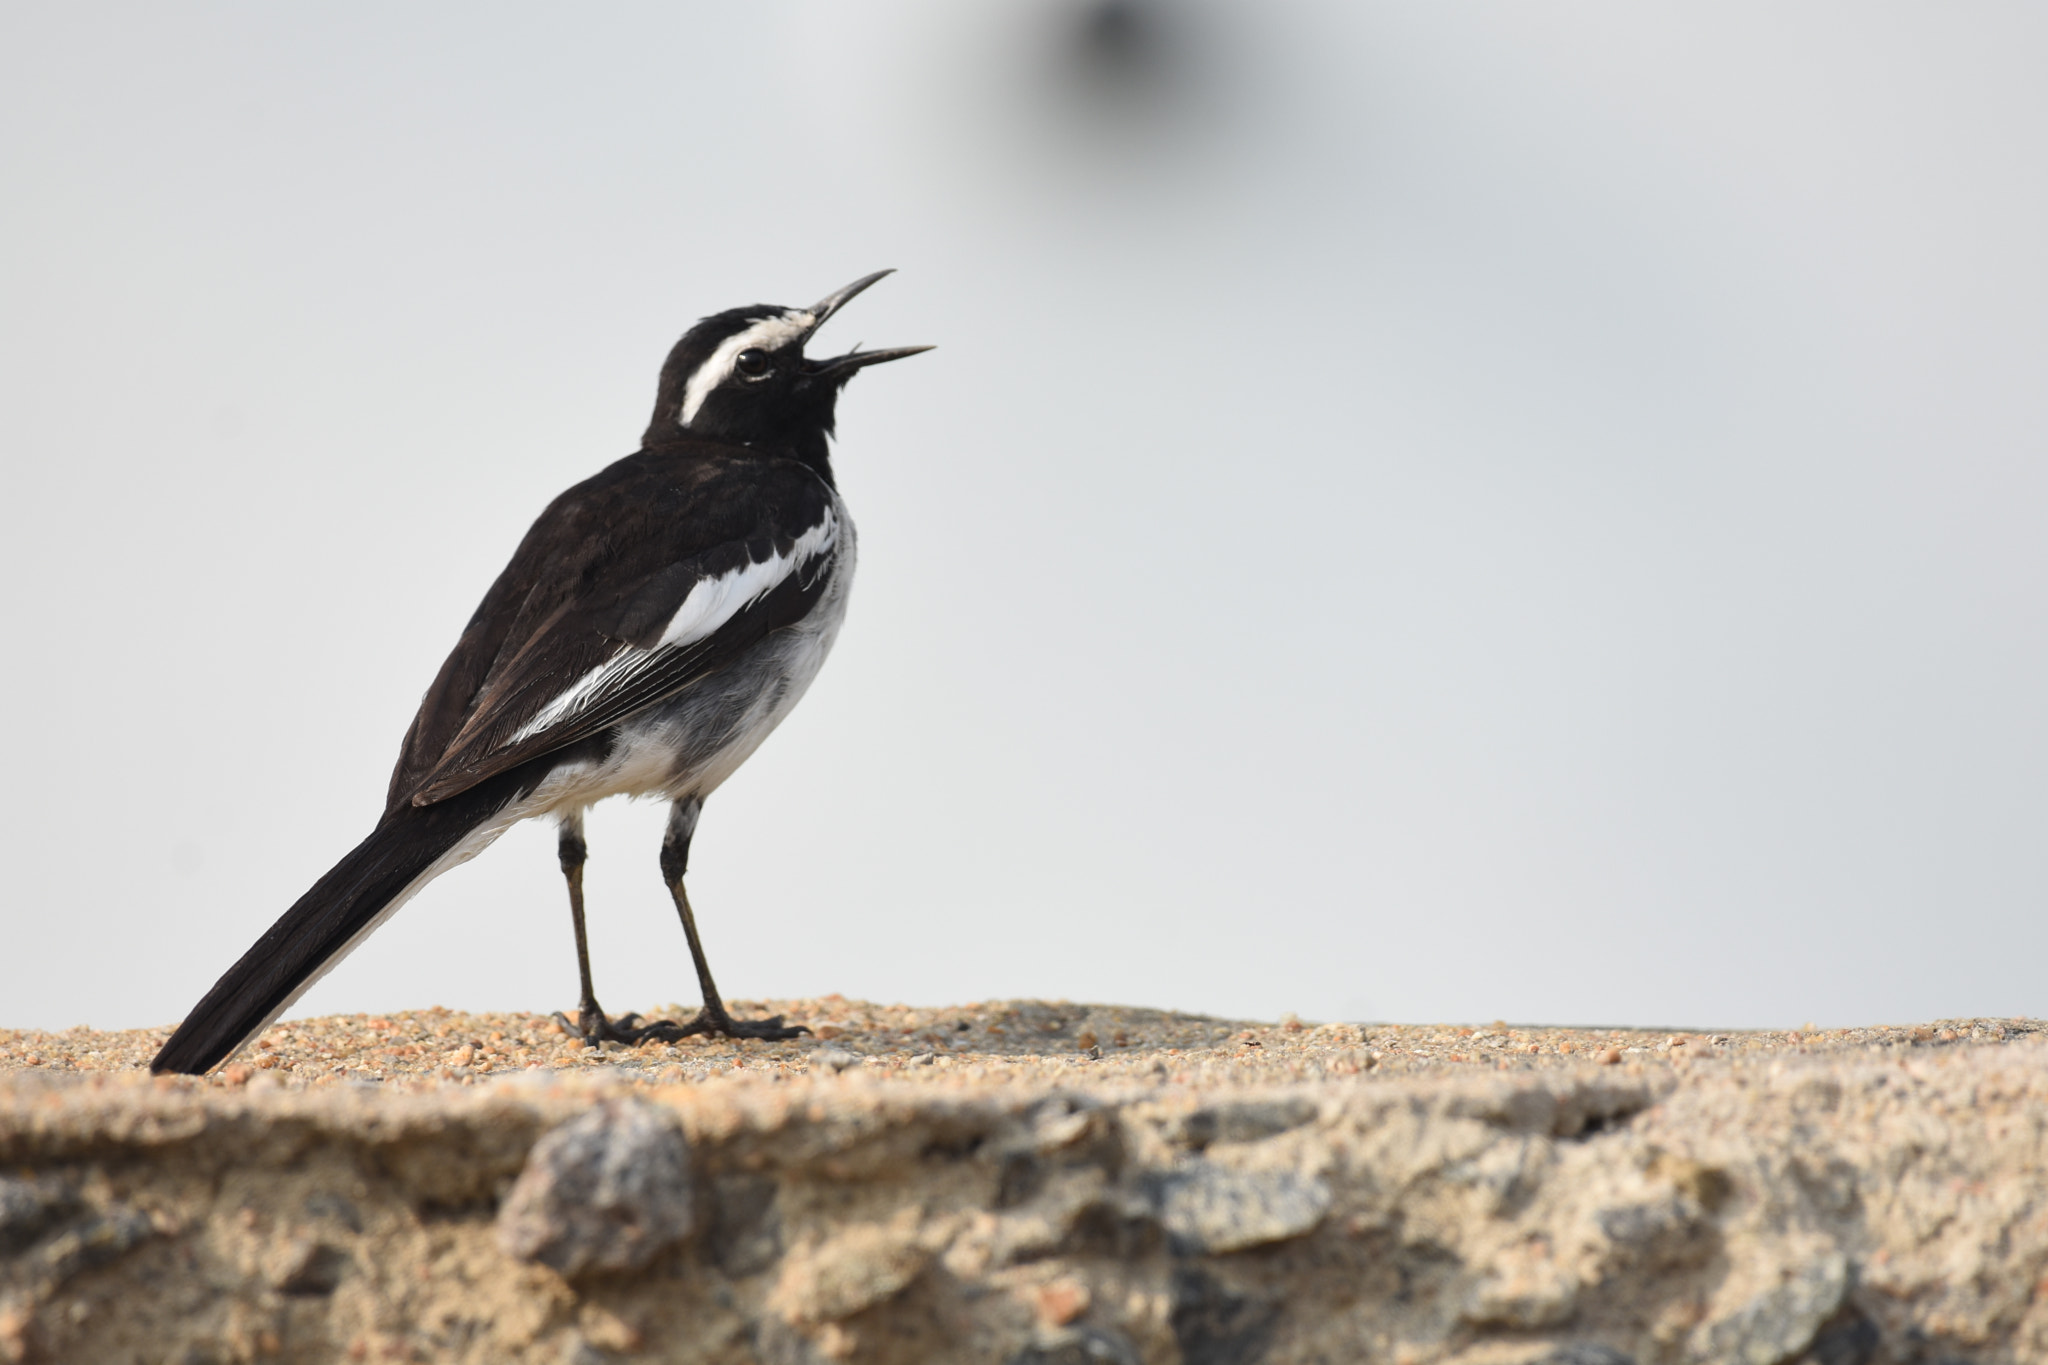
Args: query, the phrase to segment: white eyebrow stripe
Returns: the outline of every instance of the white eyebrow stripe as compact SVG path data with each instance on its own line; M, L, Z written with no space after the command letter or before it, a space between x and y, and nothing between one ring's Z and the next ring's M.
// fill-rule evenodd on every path
M779 315L763 319L723 342L692 375L687 383L679 418L679 425L688 427L711 393L730 376L735 359L741 351L754 347L772 350L804 336L817 324L814 315L806 310L789 310Z
M800 574L813 559L830 554L838 540L838 519L829 507L821 521L797 537L789 554L775 553L761 563L751 562L713 578L699 578L676 610L655 645L647 650L629 646L589 671L547 705L513 735L509 743L517 744L570 718L654 664L664 651L684 647L709 638L739 613L793 574Z

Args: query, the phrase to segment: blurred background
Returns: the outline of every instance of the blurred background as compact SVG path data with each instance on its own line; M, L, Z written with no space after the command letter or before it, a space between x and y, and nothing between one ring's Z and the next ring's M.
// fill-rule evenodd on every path
M0 16L0 319L8 744L0 1025L167 1025L375 820L401 732L476 601L549 497L637 446L664 350L697 315L756 300L801 305L873 268L902 270L831 324L832 346L937 343L934 354L861 376L842 405L838 473L863 534L860 575L840 647L804 706L708 807L693 856L692 893L728 997L822 993L939 1004L1028 994L1272 1017L1784 1026L2048 1012L2048 250L2048 13L2033 4L1397 5L1277 0L911 0L817 4L9 6ZM573 947L550 828L525 826L424 893L293 1011L573 1006ZM614 803L593 816L588 880L599 995L616 1010L696 997L657 864L662 808Z

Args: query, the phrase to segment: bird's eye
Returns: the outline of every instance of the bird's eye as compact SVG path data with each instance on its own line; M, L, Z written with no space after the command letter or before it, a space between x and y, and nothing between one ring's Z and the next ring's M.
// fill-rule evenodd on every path
M767 352L758 348L748 348L740 352L734 360L734 368L743 376L750 378L758 378L766 375L771 367L771 361Z

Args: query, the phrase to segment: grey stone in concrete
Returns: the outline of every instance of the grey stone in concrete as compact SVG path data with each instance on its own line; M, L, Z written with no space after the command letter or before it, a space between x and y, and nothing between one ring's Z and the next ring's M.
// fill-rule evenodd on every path
M637 1270L646 1266L661 1250L689 1235L693 1224L688 1148L672 1113L639 1103L606 1101L549 1132L536 1143L497 1220L500 1245L511 1255L545 1264L570 1277L589 1272Z

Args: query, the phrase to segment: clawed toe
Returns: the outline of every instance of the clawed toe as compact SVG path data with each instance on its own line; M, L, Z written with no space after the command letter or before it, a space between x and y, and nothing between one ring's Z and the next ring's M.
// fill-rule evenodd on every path
M727 1020L727 1029L730 1036L779 1041L793 1039L811 1032L806 1026L784 1026L782 1016L778 1015L759 1020L747 1021Z
M785 1026L780 1015L758 1020L738 1021L722 1010L707 1009L702 1010L687 1024L680 1026L683 1035L720 1035L737 1039L754 1039L783 1042L811 1032L806 1026Z
M630 1035L624 1040L634 1045L650 1041L663 1042L675 1042L686 1036L679 1025L667 1020L656 1020L628 1031Z
M580 1010L574 1022L559 1010L551 1016L564 1030L579 1037L587 1047L596 1048L607 1041L634 1047L648 1041L671 1043L687 1037L701 1035L769 1041L786 1041L811 1033L804 1025L785 1025L781 1015L755 1020L736 1020L722 1010L703 1009L685 1024L662 1019L639 1024L640 1014L628 1013L611 1020L600 1010Z
M596 1048L606 1041L634 1047L647 1041L673 1042L687 1035L672 1021L658 1020L642 1025L637 1023L641 1016L636 1012L630 1012L615 1019L608 1019L601 1010L580 1010L573 1024L561 1011L554 1012L553 1019L566 1030L578 1036L586 1047Z

